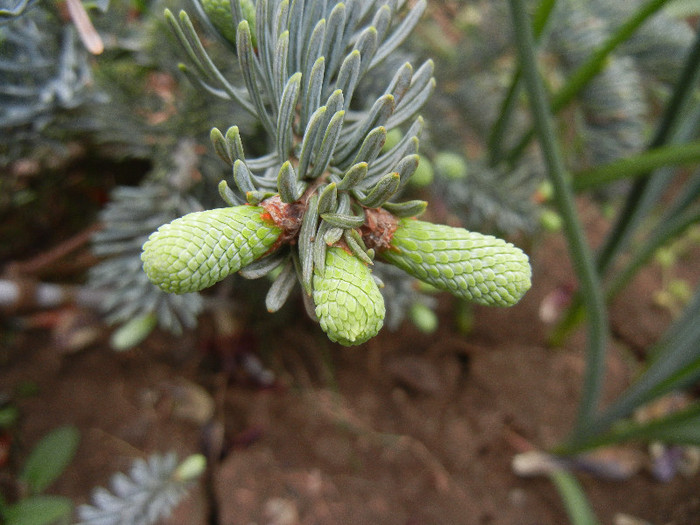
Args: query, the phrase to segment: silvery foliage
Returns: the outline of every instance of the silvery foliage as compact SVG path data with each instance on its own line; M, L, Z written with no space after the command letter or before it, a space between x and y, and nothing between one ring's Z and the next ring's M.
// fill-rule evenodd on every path
M624 157L640 150L648 133L649 95L661 92L678 77L695 33L685 20L675 19L662 10L648 20L609 57L606 66L577 97L574 113L567 113L566 129L577 133L576 150L571 152L572 164L593 166ZM433 97L431 111L462 115L468 131L455 128L433 137L438 146L447 147L444 138L451 138L461 142L474 139L486 141L499 115L506 92L502 79L512 75L512 44L508 11L501 2L481 2L478 8L481 18L459 45L460 52L453 62L445 66L448 78L440 78L441 84L455 84L454 98ZM494 162L480 159L470 164L469 183L445 181L439 193L452 202L450 206L467 227L478 227L484 219L501 231L536 230L538 207L530 202L534 189L542 178L541 162L536 155L526 154L516 167L498 159ZM551 14L540 43L540 51L552 82L566 78L612 35L613 31L637 11L643 2L639 0L620 2L605 0L559 0ZM514 147L531 125L526 108L522 104L511 119L500 146L502 153ZM504 183L512 172L518 183Z
M114 474L110 481L111 491L100 487L94 490L92 496L92 503L79 506L77 510L79 521L78 525L150 525L169 515L192 486L192 479L182 479L177 475L178 459L173 452L165 455L152 454L147 461L139 458L132 465L128 475L121 473Z
M581 118L577 121L587 165L603 164L641 150L646 141L646 124L647 104L644 93L641 89L642 79L633 57L615 54L610 57L607 66L585 86L579 95ZM611 24L595 12L591 6L575 0L567 0L559 5L553 16L549 45L559 56L564 75L568 76L579 67L603 44L610 34Z
M27 11L36 4L36 0L0 0L0 24L3 24L23 15Z
M134 318L154 313L161 327L177 334L184 328L193 328L203 305L201 296L196 293L182 295L166 294L150 282L143 271L140 257L141 247L154 228L183 214L202 209L195 200L167 185L150 183L137 187L118 187L111 193L111 203L102 211L100 218L104 228L94 236L93 253L106 258L90 270L90 283L92 287L110 291L101 307L109 323L124 323Z
M105 103L96 104L74 121L75 128L89 131L90 142L98 146L103 155L147 159L153 167L138 186L115 188L110 195L110 200L100 215L102 229L93 238L93 253L102 259L89 272L89 285L105 293L102 309L108 322L118 325L143 316L154 316L160 328L178 335L185 328L193 328L203 307L202 297L198 294L179 296L164 293L150 282L142 269L139 249L155 226L190 212L221 205L216 186L222 175L221 160L213 153L206 152L212 122L225 113L252 126L255 120L225 101L204 97L185 79L179 84L175 80L178 46L164 45L172 36L162 17L163 2L159 0L134 24L123 24L128 6L113 3L108 16L98 20L106 41L117 43L118 58L101 61L95 73L96 80L106 99ZM144 96L151 78L173 80L169 88L181 96L172 102L167 91L161 96Z
M297 250L280 250L273 256L263 258L241 272L244 277L258 278L282 264L286 269L279 277L286 280L296 273L305 289L310 293L314 265L322 267L327 247L342 238L357 257L367 262L371 260L355 229L365 221L362 210L352 205L354 201L368 207L385 207L396 215L419 213L424 207L413 202L401 204L386 202L400 192L418 165L417 149L424 121L415 115L434 89L433 64L428 60L416 70L406 61L385 79L383 93L364 107L357 107L363 78L378 72L381 66L411 32L427 5L424 0L405 10L403 0L373 1L350 0L344 3L298 0L294 2L263 0L256 2L256 49L251 31L238 3L231 2L233 26L237 28L236 53L241 72L236 82L228 80L210 57L187 14L182 10L177 17L167 10L166 16L191 64L180 67L192 81L214 96L230 100L257 117L269 138L270 152L254 159L245 154L239 128L233 125L224 133L215 128L211 133L215 150L232 169L234 186L222 182L219 188L222 197L231 206L247 203L255 204L276 193L284 203L293 203L311 188L312 195L299 233ZM286 282L273 284L265 302L271 311L280 308L293 288ZM387 152L381 151L388 130L405 125L407 129L402 140Z
M662 10L655 14L648 20L608 58L606 66L580 93L577 100L580 117L574 122L582 142L581 148L584 164L591 166L604 164L640 151L647 142L650 86L657 82L656 88L674 82L681 71L688 50L695 36L692 28L684 21L674 19ZM586 61L613 33L616 29L636 12L643 3L638 0L623 2L565 0L558 3L553 13L546 45L547 52L558 57L564 77L568 76Z
M584 166L602 165L641 151L647 143L650 117L653 113L650 102L653 96L651 86L658 92L663 92L666 84L673 83L682 69L685 57L694 37L694 32L685 21L676 20L662 11L655 14L609 56L605 68L582 89L577 98L577 117L573 125L580 139L576 156ZM564 77L569 76L600 48L619 26L640 8L641 2L635 0L628 2L566 0L558 3L553 14L547 48L549 52L558 56ZM608 195L625 182L602 190L602 196Z
M648 19L632 36L619 46L619 54L632 58L640 73L649 79L668 84L674 83L683 67L687 52L694 39L694 30L687 20L674 18L665 10L661 10ZM643 2L639 0L631 0L624 2L612 2L605 0L591 0L590 6L595 15L605 20L610 30L613 30L638 11Z
M24 149L39 143L51 140L52 131L56 142L60 138L53 128L61 122L61 118L93 99L95 94L91 88L92 78L87 53L71 25L61 23L50 7L39 6L11 19L0 27L0 133L4 137L0 147L0 163L9 162L24 153ZM53 146L58 149L58 141Z
M511 233L519 231L533 233L536 225L533 219L537 212L537 205L532 197L539 179L537 170L539 163L525 163L510 169L500 166L493 167L479 160L469 162L469 172L467 181L454 181L441 177L436 180L435 189L442 197L448 208L455 211L466 225L473 227L478 225L482 228Z

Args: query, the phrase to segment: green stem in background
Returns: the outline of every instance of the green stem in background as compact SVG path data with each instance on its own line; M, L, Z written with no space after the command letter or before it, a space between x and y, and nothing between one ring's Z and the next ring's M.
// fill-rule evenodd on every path
M619 433L629 427L630 422L620 422L625 418L631 416L638 407L671 392L683 390L696 383L700 378L700 324L696 322L700 315L700 289L698 289L681 317L674 322L664 335L648 352L651 358L646 369L629 388L590 422L590 427L585 435L574 435L570 441L559 448L556 453L569 454L603 444L601 440L610 440L613 435L617 441L642 437L637 434ZM700 443L700 418L692 417L696 430L696 443ZM667 439L663 440L672 443L675 439ZM682 439L679 433L676 440ZM687 433L685 439L690 437Z
M597 257L596 265L599 275L604 275L617 255L624 247L636 226L647 216L651 208L657 204L659 196L663 191L671 177L666 170L653 177L649 177L649 170L641 173L641 178L631 188L616 221L604 241ZM685 63L684 68L653 139L650 144L648 153L663 151L659 147L666 143L670 135L675 129L679 129L677 140L682 140L696 136L697 124L700 113L700 104L693 99L697 84L700 80L700 28ZM550 345L560 346L571 330L584 319L581 297L577 294L561 320L553 330L549 338ZM697 183L691 180L688 187L683 190L685 202L695 198L694 191ZM678 121L686 117L685 129L681 131ZM678 200L678 206L672 206L670 210L682 210L683 202ZM655 159L653 154L643 162ZM683 154L692 154L692 147ZM695 107L691 110L686 108L694 103ZM669 220L671 216L665 215L665 221ZM648 168L659 167L649 164ZM609 170L609 166L600 169ZM624 163L629 159L622 159ZM584 180L578 184L585 184Z
M562 219L571 257L576 271L590 321L589 327L586 370L576 426L574 431L576 435L585 434L588 423L594 418L599 402L605 369L605 356L608 333L607 314L601 287L594 265L594 261L576 211L573 191L567 180L563 161L555 135L553 123L542 80L537 68L533 35L523 0L509 0L516 40L524 79L544 160Z
M564 470L555 470L547 475L556 488L565 506L571 525L598 525L599 522L594 513L586 496L574 475Z
M617 424L608 432L597 435L586 441L555 450L555 454L569 456L606 446L637 440L648 442L658 440L666 443L696 445L700 444L700 403L696 403L685 409L647 422L624 421Z
M647 215L649 207L655 205L657 200L656 195L649 196L647 192L659 189L653 193L662 192L662 181L656 182L649 172L634 184L630 191L613 227L605 240L597 258L597 267L600 274L604 274L617 255L624 246L631 233L642 218ZM649 145L648 150L653 150L667 143L678 125L679 120L683 118L687 108L692 102L700 77L700 31L698 31L694 44L688 55L681 75L663 115L655 134Z
M671 240L681 234L692 225L700 223L700 211L693 209L674 216L658 225L654 230L651 235L635 253L632 258L626 264L624 268L617 272L607 288L606 297L608 301L612 300L626 285L639 270L642 266L646 264L657 251Z
M595 76L606 66L608 56L622 43L631 37L634 33L646 20L660 9L669 0L651 0L643 6L631 17L616 30L600 48L589 57L587 61L578 68L551 100L551 110L555 114L568 105L588 83ZM514 164L534 137L535 129L531 128L508 154L506 158L510 164Z
M517 105L518 96L520 93L522 85L520 81L522 74L521 67L518 65L513 75L509 89L502 103L498 118L491 130L488 139L489 163L493 166L499 162L502 151L502 145L504 134L510 123ZM534 37L535 41L539 40L555 4L557 0L541 0L534 15L532 24Z
M652 236L645 241L623 268L618 271L608 285L605 295L606 301L610 302L630 281L643 265L647 263L658 249L674 238L681 234L689 227L700 222L700 211L692 209L674 215L663 221L654 230ZM557 326L550 336L549 341L551 345L560 346L570 331L585 318L585 312L580 299L577 295L575 302L570 306L561 322Z
M700 162L700 141L684 144L663 146L635 155L617 160L592 169L574 174L573 187L574 191L582 191L591 189L608 183L627 178L644 176L648 176L649 172L664 166L686 164Z

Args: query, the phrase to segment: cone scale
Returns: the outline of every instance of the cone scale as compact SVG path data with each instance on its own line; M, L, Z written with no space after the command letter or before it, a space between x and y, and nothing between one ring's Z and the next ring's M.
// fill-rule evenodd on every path
M315 312L323 329L331 340L346 346L358 345L375 336L382 327L385 314L384 300L367 266L356 257L341 247L335 245L327 250L324 271L315 270L313 281L313 299L315 306Z
M461 298L481 304L493 306L511 306L518 302L531 285L531 269L527 255L514 245L496 237L449 226L411 219L400 219L387 248L381 252L381 257L416 278Z
M282 230L273 223L263 207L245 205L191 213L162 226L150 236L144 245L141 257L144 270L151 281L165 291L178 294L199 291L212 285L251 263L268 252L282 234Z

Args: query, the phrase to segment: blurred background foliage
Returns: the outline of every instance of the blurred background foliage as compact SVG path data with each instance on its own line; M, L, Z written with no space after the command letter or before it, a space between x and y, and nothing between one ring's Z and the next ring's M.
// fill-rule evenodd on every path
M511 0L528 14L533 42L525 44L514 29L514 11L507 2L435 0L408 45L387 62L433 57L438 88L423 111L426 118L420 176L407 190L430 201L430 212L466 227L535 241L546 228L560 231L592 261L591 280L609 302L641 267L654 259L673 265L674 246L698 243L692 226L699 221L700 181L698 136L700 132L698 1ZM267 148L258 122L235 105L201 93L179 73L180 51L162 16L163 8L192 10L190 2L162 0L84 2L105 47L100 55L89 54L63 3L50 1L4 0L0 2L0 209L0 235L16 239L37 209L71 187L64 168L77 162L120 165L107 184L92 170L82 184L110 191L85 204L86 214L99 215L103 228L94 238L94 252L101 260L89 271L92 286L104 292L102 308L109 321L130 327L136 335L124 337L128 347L156 325L174 332L193 326L206 301L199 296L179 297L161 293L144 278L139 258L141 244L152 228L187 212L221 205L216 188L228 172L210 147L209 130L237 125L261 155ZM700 372L699 290L675 284L681 303L672 302L677 321L649 352L638 382L602 413L597 410L604 370L595 344L590 348L585 390L578 426L557 454L565 457L601 445L631 439L700 445L700 419L695 401L677 414L641 424L630 419L639 407L666 394L696 385ZM432 295L379 269L385 288L389 328L397 328L406 316L427 331L435 328ZM589 198L612 218L610 232L600 251L594 252L567 223L567 209L551 171L560 171L567 190ZM583 286L553 333L552 341L561 344L572 329L605 305L587 300ZM553 137L539 129L531 81L520 55L524 46L534 56L549 107L541 117L552 122ZM204 23L198 28L215 62L233 77L236 66L225 41ZM558 474L551 476L562 492L580 501L574 479ZM0 252L0 260L30 253L36 237ZM561 169L554 169L545 154L548 141L560 152ZM603 321L594 327L603 341L610 333ZM359 92L371 97L378 88L369 81ZM583 505L581 523L592 523L588 508ZM672 192L674 199L663 209L657 203Z

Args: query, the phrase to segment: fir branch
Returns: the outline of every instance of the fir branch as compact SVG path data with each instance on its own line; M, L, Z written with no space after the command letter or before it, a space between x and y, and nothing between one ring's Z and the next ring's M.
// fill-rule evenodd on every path
M121 187L114 190L111 202L100 215L104 228L95 235L93 250L99 256L106 258L90 270L89 279L91 288L109 292L108 298L100 306L109 323L124 323L133 318L153 314L157 317L158 323L161 327L174 333L181 333L183 328L193 328L196 324L196 319L203 306L199 295L179 296L165 293L150 282L143 271L140 256L142 245L152 231L160 225L176 218L185 212L200 208L197 204L178 195L166 187L151 185L146 185L136 188Z
M297 279L302 285L308 309L331 339L347 345L359 344L378 333L385 315L384 302L370 273L375 252L387 257L392 234L402 232L402 245L395 250L414 250L407 236L422 237L431 227L426 223L402 224L403 229L396 229L397 218L380 208L385 205L403 215L424 210L423 203L389 203L418 168L417 152L423 119L414 117L434 90L433 63L429 59L416 70L403 59L396 65L387 60L412 30L427 4L422 0L410 8L396 0L334 4L258 0L254 17L245 18L241 5L235 0L225 19L231 19L236 33L236 52L249 109L255 113L269 139L271 152L257 158L245 157L237 126L230 127L225 136L216 129L210 134L216 153L233 168L233 184L219 183L219 193L231 207L190 214L160 227L143 246L142 258L147 275L164 290L179 293L203 289L240 270L248 277L259 277L282 264L282 271L272 284L266 302L269 310L280 309ZM459 252L460 265L439 265L425 273L432 260L428 254L417 272L426 280L445 284L444 288L460 295L468 282L484 280L479 268L486 264L489 282L475 285L467 296L497 304L513 304L531 286L528 259L520 250L500 240L482 250L470 251L462 230L446 227L438 229L446 237L460 238L453 250ZM181 12L178 23L170 13L167 18L205 87L214 81L226 91L238 88L223 78L200 42L187 15ZM403 141L382 153L388 131L414 119ZM372 70L379 95L359 95L368 72ZM397 257L394 262L410 273L415 267L403 265L404 257ZM220 17L221 12L210 10L206 15ZM475 277L461 277L474 269ZM281 257L269 257L279 249Z
M114 474L111 479L111 491L101 488L95 489L92 496L92 504L81 505L77 510L80 521L78 525L150 525L170 515L172 511L193 486L194 482L204 468L204 457L197 455L191 456L178 465L178 458L173 452L165 455L152 454L147 461L139 458L132 465L128 475L121 473Z

